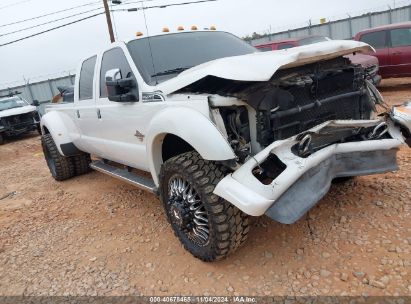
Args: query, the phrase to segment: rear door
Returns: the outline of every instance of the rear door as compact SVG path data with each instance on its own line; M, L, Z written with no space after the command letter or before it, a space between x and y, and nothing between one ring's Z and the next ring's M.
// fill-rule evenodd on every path
M390 34L391 46L389 50L389 66L390 64L389 73L392 76L411 76L411 27L407 28L401 28L390 30Z
M389 65L390 65L389 58L389 46L388 31L384 30L374 32L366 33L360 36L359 40L366 43L370 45L376 49L376 53L372 53L368 54L378 57L380 68L380 74L383 78L390 76Z
M86 59L83 63L79 74L80 76L77 82L76 88L78 88L76 94L78 96L75 100L74 104L75 112L75 116L74 121L80 131L80 140L76 144L81 150L98 155L100 156L104 148L102 144L97 137L98 133L97 122L98 121L96 107L94 92L95 82L95 69L97 56Z

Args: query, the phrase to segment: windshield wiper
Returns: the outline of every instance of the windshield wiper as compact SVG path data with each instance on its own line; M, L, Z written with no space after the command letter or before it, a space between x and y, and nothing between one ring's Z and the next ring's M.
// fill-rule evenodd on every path
M153 77L162 76L167 75L178 74L182 72L191 68L193 67L181 67L173 69L172 69L156 73L156 74L150 76Z

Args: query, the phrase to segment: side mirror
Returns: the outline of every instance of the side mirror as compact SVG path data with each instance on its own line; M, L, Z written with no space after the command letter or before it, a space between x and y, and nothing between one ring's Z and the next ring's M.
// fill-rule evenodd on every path
M116 102L134 102L138 101L139 92L138 91L138 87L136 81L133 77L129 77L122 80L121 69L113 69L106 72L105 77L105 82L107 90L108 100Z
M38 100L33 100L32 104L34 104L32 105L36 107L40 106L40 104Z

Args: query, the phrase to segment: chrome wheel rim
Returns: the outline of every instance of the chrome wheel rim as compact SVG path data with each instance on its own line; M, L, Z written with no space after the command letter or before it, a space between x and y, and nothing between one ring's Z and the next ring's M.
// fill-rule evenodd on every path
M168 187L168 201L170 217L175 226L182 232L194 243L200 246L207 246L209 239L209 222L207 213L203 203L197 192L190 183L180 176L176 176L170 179Z

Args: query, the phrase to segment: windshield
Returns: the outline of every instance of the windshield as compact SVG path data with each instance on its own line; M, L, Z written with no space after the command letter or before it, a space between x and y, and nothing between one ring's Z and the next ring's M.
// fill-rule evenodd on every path
M28 104L27 102L18 97L12 97L10 98L0 99L0 111L16 108L27 106Z
M143 78L148 84L153 85L177 76L180 73L187 69L215 59L248 54L258 52L255 48L233 35L225 32L189 32L185 33L170 34L133 40L128 43L128 48L131 55ZM150 45L152 50L152 57L150 53Z

